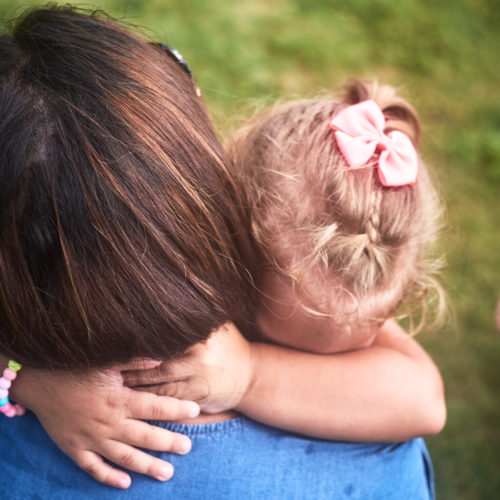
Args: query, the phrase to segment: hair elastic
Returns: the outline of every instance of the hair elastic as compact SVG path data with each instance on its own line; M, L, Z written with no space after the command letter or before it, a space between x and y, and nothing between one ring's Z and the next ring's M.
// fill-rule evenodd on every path
M9 400L9 391L12 381L17 377L17 373L23 366L11 359L8 363L8 367L3 370L3 377L0 378L0 413L4 414L8 417L21 416L26 412L25 408L19 404L12 404Z

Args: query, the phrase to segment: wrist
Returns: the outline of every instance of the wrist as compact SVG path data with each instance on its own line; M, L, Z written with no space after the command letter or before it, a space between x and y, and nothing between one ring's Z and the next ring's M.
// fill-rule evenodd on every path
M249 361L248 366L248 374L246 384L241 398L237 405L233 408L236 410L245 413L245 409L257 382L257 378L259 367L260 352L261 344L256 342L248 342L248 350L249 348L248 357Z
M32 368L24 367L15 381L12 385L10 390L10 394L13 400L18 403L22 404L24 407L29 408L31 407L30 402L31 401L30 392L33 388L33 381L38 378L33 376Z
M46 400L49 393L53 391L52 383L50 373L46 371L29 367L23 367L11 390L12 399L18 403L34 412L38 415L38 411L42 405L39 404Z

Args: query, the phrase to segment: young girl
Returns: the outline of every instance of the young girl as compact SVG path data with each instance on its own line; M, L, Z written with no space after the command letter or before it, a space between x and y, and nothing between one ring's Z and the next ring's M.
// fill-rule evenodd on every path
M145 386L158 393L198 401L203 411L215 412L233 408L258 420L274 426L329 439L394 441L437 432L444 426L445 410L441 379L431 359L390 319L404 302L425 301L435 291L442 309L441 289L433 277L439 262L428 258L429 247L434 243L441 208L426 169L416 151L420 133L419 120L413 108L389 87L370 82L354 81L347 83L345 100L328 98L294 102L271 108L251 120L236 133L227 147L249 199L253 233L263 253L263 263L255 279L261 295L256 318L260 339L312 353L346 353L338 356L317 356L259 343L248 344L231 326L194 348L178 364L166 363L152 370L127 374L126 383Z
M17 40L3 39L9 50L4 50L13 60L6 58L5 70L8 76L3 82L6 86L6 96L25 88L15 84L19 78L24 85L27 77L32 79L32 88L45 93L53 78L64 77L66 68L70 73L79 71L79 79L67 77L60 88L51 91L51 99L62 107L69 105L68 113L38 114L39 108L29 106L36 118L50 121L60 117L72 118L75 107L74 98L80 107L84 98L87 112L76 115L85 123L84 134L77 120L55 128L37 127L38 132L46 130L52 133L68 133L71 140L58 142L53 154L61 155L61 172L67 172L66 165L78 165L80 169L111 174L109 185L99 176L94 187L84 193L89 196L85 201L97 201L93 199L104 185L110 190L104 201L109 200L108 195L118 196L131 209L124 212L124 221L131 217L134 223L124 223L102 216L96 224L86 226L92 238L101 238L104 230L108 231L102 248L93 247L84 252L79 242L79 231L70 232L72 248L69 257L77 255L83 258L91 270L96 254L112 261L102 268L108 271L105 275L95 274L89 280L87 267L73 266L71 259L55 269L69 269L76 273L60 281L69 287L67 302L73 309L72 319L87 319L83 313L91 311L93 320L99 325L103 322L116 330L112 334L121 335L122 342L109 342L104 329L100 328L97 335L86 345L87 337L94 330L82 329L83 336L76 327L67 332L67 340L72 342L71 348L59 342L56 349L33 313L25 317L33 320L32 329L26 328L22 337L14 323L12 336L4 333L4 349L14 354L23 352L26 359L34 360L41 367L67 362L70 356L74 368L86 364L99 368L107 361L115 363L137 356L137 352L146 352L151 358L151 348L145 344L147 329L139 335L130 321L134 314L144 313L144 321L151 321L147 316L159 317L157 323L151 325L155 340L161 344L161 330L158 326L167 314L180 322L185 321L191 329L196 322L206 324L208 317L200 312L200 320L189 320L193 317L183 302L172 304L168 287L178 283L183 288L186 284L185 263L189 263L189 285L203 295L203 300L194 301L200 308L206 304L205 295L215 295L206 285L200 269L206 264L212 281L217 282L217 291L233 282L243 287L244 278L239 274L239 267L231 268L230 264L237 253L234 248L230 258L213 240L212 261L203 258L207 238L214 236L214 240L238 232L239 226L224 218L227 210L231 219L231 203L215 207L221 194L216 184L211 182L209 191L197 176L208 172L205 157L213 159L215 163L209 167L225 181L224 188L232 192L232 178L223 166L224 160L214 145L214 151L206 147L207 138L213 138L208 124L201 133L199 124L200 116L205 125L205 116L194 100L196 93L189 77L180 75L177 67L160 52L154 51L145 43L104 21L66 13L54 16L52 11L42 11L29 17L23 25L17 27ZM440 377L433 363L417 344L401 332L395 324L388 322L374 333L374 329L391 314L404 293L387 301L387 309L379 312L373 304L380 303L396 289L395 296L399 293L397 284L389 279L363 278L363 286L354 285L356 269L349 264L347 257L329 260L329 253L334 254L335 245L319 258L318 262L308 261L310 249L304 248L304 256L299 255L300 245L308 241L312 233L316 238L315 248L333 234L333 223L328 223L329 231L321 235L317 229L304 235L295 230L309 227L301 220L300 225L291 225L287 228L296 249L277 239L283 255L264 241L262 229L255 231L267 261L256 279L263 296L257 316L257 326L262 332L262 338L303 349L296 350L261 342L248 343L232 323L222 327L204 343L199 343L187 351L187 356L175 364L161 363L152 371L126 372L125 377L132 386L161 382L151 388L159 393L172 391L177 397L183 393L190 394L190 399L198 399L205 410L211 412L235 409L267 423L313 436L335 439L366 440L399 440L438 431L444 420L444 404ZM71 376L64 371L44 372L24 367L12 386L11 397L33 410L56 443L85 470L102 482L123 488L130 484L129 476L105 463L103 457L128 469L150 475L161 480L168 479L172 472L163 462L134 448L139 446L151 449L184 452L189 449L189 441L181 441L181 436L148 425L138 419L151 419L186 418L197 410L196 405L153 397L149 394L132 391L121 384L120 365L113 370L96 372L85 376L82 372ZM283 120L283 137L277 137L255 134L256 142L247 150L248 155L271 149L270 145L282 143L283 153L293 145L302 146L302 160L306 159L309 148L311 166L320 151L299 142L306 137L294 137L293 131L308 131L311 138L321 135L325 142L317 142L321 149L330 150L329 171L344 169L346 178L351 173L354 179L368 174L372 185L381 190L375 182L374 167L354 171L349 169L338 152L333 133L328 125L334 114L330 113L325 123L326 129L314 117L309 128L302 129L293 124L293 120ZM285 200L286 190L295 192L301 206L284 206L292 215L300 209L322 219L330 213L325 204L331 204L333 214L342 212L343 204L336 205L336 198L343 194L320 172L317 185L323 182L325 187L329 186L327 195L313 189L316 183L311 181L309 199L304 195L309 186L299 178L297 170L297 182L292 185L279 187L281 200ZM99 281L99 290L108 290L112 284L115 291L124 282L115 270L120 269L127 278L138 267L145 266L145 257L151 260L156 278L163 284L154 291L138 271L121 291L133 294L126 300L135 301L127 310L130 314L120 313L124 297L108 310L109 317L101 312L108 302L99 301L90 309L80 301L93 297L83 292L89 287L93 290L94 280ZM175 221L172 231L179 231L177 244L182 246L180 254L169 241L161 240L161 248L179 265L175 268L185 278L163 282L156 262L163 260L163 253L154 251L157 247L148 246L133 232L138 226L140 234L147 234L152 238L163 238L164 231L152 231L148 217L152 214L164 224ZM392 239L409 255L408 272L402 264L403 259L394 259L394 266L405 283L401 286L401 290L414 280L411 270L417 270L421 248L407 236L400 239L389 231ZM180 207L190 214L202 213L208 216L202 220L208 225L193 232L202 239L194 248L184 248L183 231L186 225L186 219L177 219ZM148 166L154 167L154 174L170 174L169 197L162 196L155 191L164 179L149 175L142 177L133 174ZM165 208L159 215L155 211L155 205L134 207L135 202L147 202L150 198L144 195L145 182ZM406 187L387 188L387 192L405 192L410 199L413 192L420 193L420 183L427 178L421 167L414 188ZM220 318L228 318L235 307L231 301L232 292L228 291L214 324L220 324ZM105 79L97 78L86 82L88 74L84 67L90 60L100 72L118 71ZM134 293L137 282L156 298L161 297L164 301L157 300L155 310L142 310L141 304L151 305L144 294ZM370 215L372 227L381 232L384 224L382 217L384 200L368 204L375 209L380 208L378 228L376 212ZM109 147L101 159L96 159L96 149L88 150L89 140L93 133L103 133L95 142L98 147ZM276 218L279 224L268 227L271 242L276 228L285 228L286 220L280 220L282 208L274 215L269 211L271 223ZM10 291L17 308L28 307L28 301L16 301L13 288L17 283L6 281L1 286ZM184 348L195 341L178 335L179 327L170 342L180 350L178 343L182 341ZM4 452L23 453L23 446L14 447L7 444L8 433L3 431ZM24 143L27 152L53 136L47 132L47 136L36 136L37 141ZM53 54L58 54L50 62L58 71L47 71L38 82L37 75L48 67L48 62L38 63ZM47 151L40 146L39 157L35 157L44 168L55 164L47 161ZM2 256L11 256L14 263L20 254L9 251L12 238L4 237L6 249ZM290 149L290 155L284 155L290 166L298 167L300 156ZM388 147L388 140L380 136L374 150L373 161L379 158L378 148ZM345 195L353 196L354 212L360 201L354 197L356 183L345 187ZM59 252L53 259L63 258L65 238L53 241ZM292 179L295 174L277 171L287 164L270 166L280 177ZM147 126L148 135L136 135L137 128L130 124L132 119L142 126ZM205 197L207 203L211 203L209 210L199 205L189 211L190 203L200 203L199 195ZM165 97L172 95L186 100L185 106L174 105ZM158 358L165 358L173 348L160 344ZM172 133L176 131L195 135L173 142ZM63 161L66 156L83 152L88 155L72 162ZM31 443L24 434L12 435L27 448ZM41 200L50 204L54 197L47 197L48 189L38 193ZM258 202L264 195L259 194L253 201L256 208L254 219L260 219ZM133 177L123 183L127 191L113 174L116 170L117 174ZM220 271L233 269L232 279L221 279ZM57 321L52 324L49 316L46 324L57 329L66 326L64 322ZM230 412L222 415L203 417L213 420L230 419ZM69 218L62 223L86 223L86 218ZM48 261L40 260L44 274L51 270ZM33 357L41 344L45 354L37 360ZM9 315L6 308L6 319L25 319L22 314ZM192 168L194 152L196 159L204 158L197 168ZM13 140L9 142L12 151L19 152L18 143ZM245 164L235 154L235 163L244 171ZM116 97L115 92L124 92L131 102ZM93 119L88 124L88 109L101 118ZM157 124L171 127L168 134L163 134ZM146 214L139 221L134 218L139 208ZM298 260L287 259L287 253L291 248ZM249 171L250 178L241 180L248 186L255 181ZM134 161L133 168L124 168L123 161ZM47 223L45 217L33 221L34 225ZM367 238L364 232L355 233L360 241ZM46 51L42 48L56 44L57 50ZM31 91L24 98L31 99L39 95ZM42 107L43 102L53 104L52 100L38 100L37 105ZM14 342L25 342L22 349L15 348ZM20 430L28 416L18 419ZM198 121L183 115L188 112L198 117ZM19 154L20 162L33 156ZM48 273L48 284L53 286L53 275ZM23 130L19 125L12 129L13 134ZM76 184L64 177L68 188ZM119 328L108 318L116 316ZM41 167L33 170L33 174L44 173ZM376 249L366 249L366 259L371 252L376 253ZM65 42L61 42L60 29L64 30ZM102 212L92 210L88 213L93 217ZM18 106L16 112L6 116L21 116ZM331 111L337 110L337 104L330 102ZM218 217L219 228L215 228L215 221L210 217ZM163 383L165 370L169 375L167 383ZM20 202L39 198L21 197ZM124 138L121 134L124 129L131 137ZM77 288L72 280L75 276L79 277ZM271 439L268 429L260 432ZM321 356L302 351L323 352ZM323 444L323 448L332 451L330 444ZM248 142L241 141L242 148L248 148ZM167 91L158 92L164 85L169 87ZM24 119L23 124L34 123L38 122ZM134 147L138 150L132 155L128 150ZM418 214L420 205L416 204L413 210ZM39 292L39 287L31 288L32 293ZM46 294L43 300L49 300L53 295ZM388 259L387 266L381 268L385 271L392 262ZM128 189L138 189L128 196ZM304 117L297 122L308 124ZM144 105L148 105L148 114L144 113ZM31 138L31 134L23 134L22 138ZM119 248L113 245L117 241L122 243ZM167 221L163 220L165 212L169 214ZM200 220L192 220L193 228ZM188 171L179 173L180 166ZM228 460L219 462L221 468ZM370 346L363 349L351 350L363 346ZM33 183L33 190L41 184ZM130 240L130 231L134 234L134 239ZM194 253L200 259L193 261ZM364 249L358 257L363 259ZM160 70L160 75L150 74ZM242 138L252 138L245 133ZM61 302L56 301L56 311ZM57 98L60 91L64 98ZM171 205L171 198L178 204ZM31 338L34 331L36 342ZM224 263L218 262L222 255ZM178 314L181 305L183 314ZM278 438L284 443L283 435ZM5 224L5 231L11 227ZM118 268L114 258L118 258ZM34 51L29 57L25 54ZM345 225L351 222L346 218Z

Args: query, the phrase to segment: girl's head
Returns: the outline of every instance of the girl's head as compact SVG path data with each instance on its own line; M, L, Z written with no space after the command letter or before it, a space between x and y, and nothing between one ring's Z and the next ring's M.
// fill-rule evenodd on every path
M413 108L389 87L361 81L354 81L347 84L345 100L328 98L293 102L272 108L255 117L238 131L228 146L229 155L237 167L251 203L253 232L266 257L268 267L293 283L296 296L310 313L331 318L339 325L378 324L391 316L405 297L421 295L435 283L431 276L435 264L426 260L424 254L435 237L440 210L437 198L424 164L418 158L418 174L415 184L398 187L384 187L377 172L379 150L359 169L350 168L340 150L329 122L348 106L368 100L376 101L385 118L385 133L396 130L404 132L417 149L420 132L419 120Z
M77 368L102 366L139 356L159 358L179 354L227 320L245 320L250 287L241 261L250 264L251 250L239 192L228 169L229 165L190 77L174 57L97 12L87 16L67 7L32 10L14 22L9 32L0 37L0 352L32 366Z

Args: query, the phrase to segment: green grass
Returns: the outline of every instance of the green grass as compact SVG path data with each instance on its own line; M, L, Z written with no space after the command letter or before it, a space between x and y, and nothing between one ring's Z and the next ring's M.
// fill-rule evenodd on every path
M277 97L309 96L334 87L348 76L376 78L397 86L419 108L424 128L422 155L435 170L447 208L447 227L441 242L449 263L444 278L455 320L441 331L421 335L421 340L440 366L447 388L448 424L441 434L428 440L435 466L438 497L444 500L494 498L500 489L500 475L497 470L500 459L500 333L494 329L493 314L500 292L500 210L500 73L498 69L500 10L496 0L354 0L350 2L319 0L246 0L237 2L184 0L175 3L164 0L95 0L96 4L112 14L142 25L159 40L166 41L178 48L188 60L219 127L225 132L251 111L256 101L269 103ZM2 0L0 15L11 15L17 0ZM36 5L44 2L28 1L24 5Z

